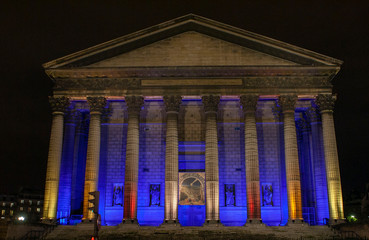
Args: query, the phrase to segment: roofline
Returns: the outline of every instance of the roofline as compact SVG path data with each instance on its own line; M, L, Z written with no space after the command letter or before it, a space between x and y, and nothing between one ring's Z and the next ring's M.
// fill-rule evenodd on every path
M135 39L161 31L192 22L202 25L206 25L211 28L219 28L229 32L234 35L240 35L244 38L251 38L250 40L256 41L255 40L274 47L280 48L286 51L290 51L296 54L309 58L315 58L315 60L323 62L327 65L342 65L343 61L309 50L290 44L248 31L197 15L191 13L156 25L137 31L91 47L85 49L45 63L42 65L45 69L58 67L64 65L63 63L72 62L80 57L100 52L103 50L124 44L130 41L134 41Z

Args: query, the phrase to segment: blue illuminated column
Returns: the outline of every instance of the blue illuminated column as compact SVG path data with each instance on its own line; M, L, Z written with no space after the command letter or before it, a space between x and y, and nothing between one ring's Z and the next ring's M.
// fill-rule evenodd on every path
M64 222L61 223L66 223L66 217L70 217L71 203L72 181L74 153L75 140L76 124L76 116L77 112L72 108L66 112L65 117L64 135L63 146L62 160L61 164L60 177L61 180L59 184L58 209L58 218L63 218Z
M220 101L220 96L207 95L209 96L203 96L202 100L204 107L206 121L205 144L205 171L206 193L206 220L205 224L211 224L220 225L219 212L219 177L218 154L218 148L217 125L217 115L218 105Z
M258 146L256 124L255 115L256 107L258 99L258 95L243 95L239 98L242 105L245 117L245 162L246 174L247 196L247 223L261 223L261 211L260 190L259 167Z
M338 156L337 150L333 116L333 110L334 106L335 98L332 94L319 94L316 98L316 103L319 107L320 113L321 113L323 133L324 153L325 158L326 172L328 192L329 203L330 217L330 224L334 224L343 222L344 220L343 204L340 174Z
M138 176L139 150L139 122L140 112L141 108L144 103L143 97L139 96L126 96L125 99L128 109L128 125L127 136L126 153L125 174L124 197L123 224L138 224L137 219L137 198Z
M101 115L102 111L106 104L106 99L103 97L88 97L87 100L90 110L90 120L88 141L86 162L85 177L84 193L83 208L83 219L93 220L94 216L93 211L88 209L90 206L92 204L87 201L93 198L89 193L90 192L98 191L99 162L100 158L101 127Z
M166 145L165 166L165 209L164 224L179 224L178 219L178 114L180 106L182 100L181 96L163 96L164 101L167 115Z
M319 224L323 224L324 218L329 218L328 198L327 187L323 147L322 132L320 116L317 112L316 108L312 107L305 112L310 122L311 130L311 151L312 165L313 169L315 190L316 202L316 219Z
M83 112L78 111L78 121L77 119L78 125L76 131L74 151L74 157L72 179L72 184L71 207L71 215L82 215L83 209L83 202L84 186L86 157L87 149L88 136L89 120L89 113Z
M297 101L297 95L283 95L279 97L279 104L282 108L284 128L285 158L286 177L287 189L288 201L288 205L289 223L301 223L303 219L302 214L301 188L299 163L297 143L295 120L294 113L295 115L295 105Z
M43 218L45 220L52 219L56 218L57 205L58 197L59 179L60 175L60 167L62 151L63 137L63 129L64 113L66 109L69 105L69 99L65 97L49 97L49 101L52 109L53 118L52 119L52 125L50 139L48 159L46 176L45 191L44 199Z

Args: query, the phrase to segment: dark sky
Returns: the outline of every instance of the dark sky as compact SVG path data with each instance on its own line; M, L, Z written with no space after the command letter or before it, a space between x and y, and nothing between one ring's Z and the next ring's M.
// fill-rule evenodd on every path
M369 182L369 5L367 1L339 1L335 0L313 1L185 1L137 1L102 1L98 3L90 1L11 1L2 3L0 9L0 107L0 193L17 191L20 185L44 189L51 119L51 113L47 97L52 94L52 83L44 73L41 65L46 62L138 30L190 13L196 14L339 59L344 61L342 69L333 82L335 91L338 95L335 112L336 131L344 194L354 189L363 190L366 182Z

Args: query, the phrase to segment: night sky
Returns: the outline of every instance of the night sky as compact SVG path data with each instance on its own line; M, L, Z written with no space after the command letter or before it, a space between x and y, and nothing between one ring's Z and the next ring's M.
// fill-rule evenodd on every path
M342 68L334 80L334 92L338 94L335 111L336 132L344 194L348 194L352 190L363 191L369 179L369 8L368 1L246 1L137 1L103 1L96 3L89 1L16 1L3 2L0 7L0 83L0 114L0 194L17 192L20 186L44 189L49 138L51 125L51 110L48 103L48 96L52 95L52 81L46 76L41 65L46 62L95 45L186 14L192 13L298 46L345 61Z

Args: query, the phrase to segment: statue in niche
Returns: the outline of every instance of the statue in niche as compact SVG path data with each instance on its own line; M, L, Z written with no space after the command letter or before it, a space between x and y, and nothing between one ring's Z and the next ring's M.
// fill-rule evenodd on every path
M113 195L113 202L112 206L123 206L123 185L121 184L114 184Z
M226 206L235 206L235 185L233 184L225 184L225 198L226 198L225 200Z
M160 184L150 184L150 205L148 206L160 206Z
M273 206L273 189L272 184L268 184L270 183L266 184L262 184L262 195L263 201L262 199L263 206Z

